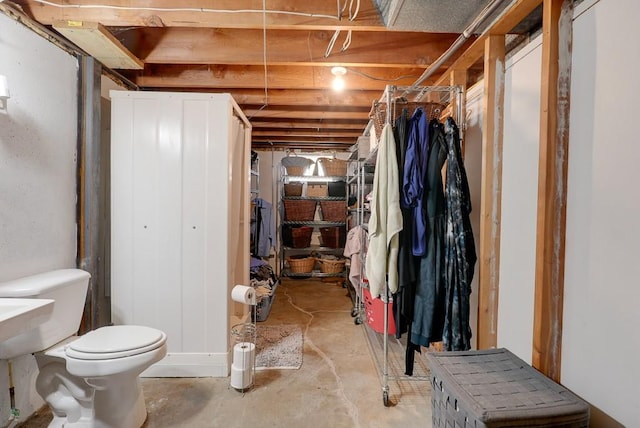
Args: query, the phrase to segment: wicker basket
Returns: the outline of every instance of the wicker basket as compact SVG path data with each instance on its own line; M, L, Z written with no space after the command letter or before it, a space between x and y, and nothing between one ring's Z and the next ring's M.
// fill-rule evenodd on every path
M346 176L347 172L347 161L345 160L334 158L319 158L316 163L322 168L319 168L318 175L331 176Z
M322 246L330 248L343 248L346 242L346 231L345 227L339 226L341 227L321 227L320 229Z
M308 167L314 163L311 159L306 158L297 156L287 156L281 160L281 165L285 168L287 175L292 176L302 176Z
M322 220L326 221L345 222L347 216L346 205L344 201L320 201L321 209Z
M312 221L314 218L316 207L316 201L311 200L284 200L285 214L285 219L293 221Z
M307 196L310 197L327 197L328 195L328 189L327 184L312 184L308 183L307 186Z
M284 245L288 247L297 248L306 248L310 246L313 232L313 227L306 226L298 227L293 227L288 225L282 226L282 240Z
M344 270L345 260L321 259L316 260L319 262L321 271L323 273L342 273Z
M292 273L311 273L315 265L316 259L312 257L296 258L289 257L287 260L289 265L289 267Z
M288 184L284 184L284 195L287 196L301 196L302 194L303 183L286 183Z
M306 168L297 166L288 166L290 167L285 167L288 176L301 176L303 175Z

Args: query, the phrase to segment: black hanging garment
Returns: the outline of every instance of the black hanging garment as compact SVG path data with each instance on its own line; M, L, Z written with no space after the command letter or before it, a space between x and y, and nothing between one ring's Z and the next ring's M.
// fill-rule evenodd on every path
M458 128L453 119L448 117L444 126L447 150L446 199L446 237L445 241L446 287L446 311L443 336L443 349L449 351L463 351L471 349L470 341L472 334L469 322L470 307L469 300L475 264L477 259L474 240L469 215L472 209L471 205L469 187L461 153Z
M412 343L410 334L413 317L413 309L417 276L416 259L412 253L412 238L413 208L406 208L401 206L403 222L403 229L400 233L399 238L398 269L398 290L393 296L393 314L396 327L396 338L400 339L403 334L407 334L407 347L405 351L405 375L412 375L413 371L415 350L419 352L420 347ZM414 121L409 121L406 107L394 123L394 132L397 148L398 169L400 177L404 177L405 158L409 136L412 131L410 126L415 125ZM400 180L400 192L402 192L403 180Z
M425 184L425 190L423 195L427 230L426 235L427 242L425 256L420 257L418 279L414 304L414 314L411 335L411 341L416 345L428 347L431 342L441 341L444 323L445 283L445 256L444 235L446 223L445 218L445 200L444 196L441 171L447 156L443 125L435 119L429 123L430 145Z

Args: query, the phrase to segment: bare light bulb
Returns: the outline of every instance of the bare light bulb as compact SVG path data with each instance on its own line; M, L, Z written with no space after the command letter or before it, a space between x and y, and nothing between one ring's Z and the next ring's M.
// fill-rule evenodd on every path
M345 86L345 82L342 76L346 75L346 68L338 66L331 68L331 73L335 76L332 85L333 90L339 92L343 90Z
M336 76L333 81L332 83L332 87L334 91L339 92L343 90L345 86L345 83L341 76Z

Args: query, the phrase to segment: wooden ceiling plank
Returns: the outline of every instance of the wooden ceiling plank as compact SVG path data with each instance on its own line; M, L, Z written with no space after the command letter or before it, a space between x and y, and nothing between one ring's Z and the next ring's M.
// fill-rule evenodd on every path
M308 118L323 119L346 118L359 120L363 120L363 130L369 120L368 113L335 111L303 111L281 110L273 110L265 109L261 110L253 108L244 108L243 111L248 118L275 118L298 119Z
M251 0L218 0L209 3L212 8L203 8L203 2L195 0L155 0L151 3L147 0L104 0L99 3L108 7L89 7L96 3L91 0L76 0L72 2L85 7L59 7L30 0L12 0L19 5L34 19L46 25L50 25L57 20L74 20L100 22L106 26L197 27L226 28L263 28L263 16L261 4ZM356 20L339 19L335 0L315 0L311 2L293 2L289 0L268 0L268 12L265 17L267 28L288 29L321 29L325 30L344 29L378 30L385 27L372 0L362 0ZM54 0L53 3L68 5L66 1Z
M345 138L356 138L362 134L361 130L348 131L334 130L328 130L324 129L320 131L292 130L284 128L280 129L275 129L263 130L252 128L252 137L272 137L280 136L303 137L329 137L334 138L338 137Z
M264 130L273 128L280 129L314 129L318 130L327 129L333 129L338 128L344 130L362 130L362 122L341 123L337 121L325 121L327 120L311 122L301 120L293 121L266 121L268 118L260 118L260 120L251 120L252 128L254 130Z
M353 32L349 48L342 53L337 47L325 58L327 48L333 35L333 31L307 31L269 30L266 35L267 49L267 63L271 65L313 65L320 64L350 66L355 65L374 67L412 67L425 68L436 60L457 38L457 34L413 32ZM122 43L146 63L203 64L230 64L261 65L264 61L264 33L259 29L147 28L131 28L117 34ZM444 65L450 65L453 60Z
M195 66L175 65L147 65L142 73L124 73L125 76L139 86L145 88L191 88L195 89L212 88L222 89L229 88L265 89L264 66L216 65L199 65ZM267 70L267 88L272 89L330 89L334 77L331 72L329 67L283 66L270 66ZM347 90L354 87L358 90L382 92L387 84L408 85L412 83L421 75L423 70L411 68L389 69L349 68L344 78Z
M68 39L106 66L113 69L143 69L145 64L133 54L124 46L103 26L97 22L77 21L56 21L53 25L55 29Z

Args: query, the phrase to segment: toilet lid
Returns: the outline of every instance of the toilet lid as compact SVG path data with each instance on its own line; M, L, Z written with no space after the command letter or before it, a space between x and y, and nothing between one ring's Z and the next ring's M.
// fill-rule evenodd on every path
M94 360L120 358L140 354L160 347L166 340L166 336L162 331L152 328L144 326L128 326L113 326L103 327L92 331L82 336L68 345L65 350L66 355L74 358Z

